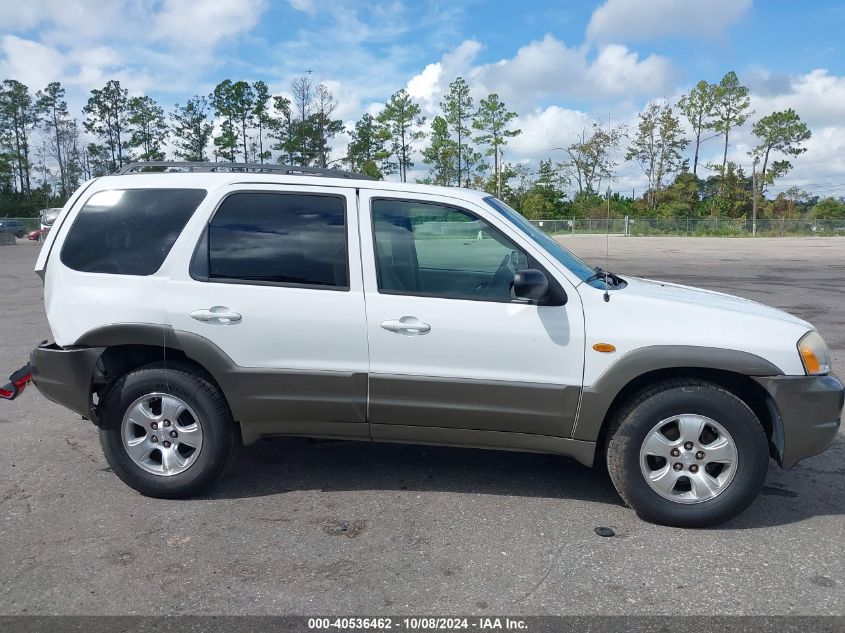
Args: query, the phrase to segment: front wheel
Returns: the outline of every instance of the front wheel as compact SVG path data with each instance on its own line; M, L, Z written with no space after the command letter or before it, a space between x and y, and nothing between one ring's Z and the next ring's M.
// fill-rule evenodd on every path
M768 443L761 424L751 409L739 398L716 384L695 380L676 380L655 385L632 399L617 415L607 449L608 470L615 486L624 500L643 519L660 524L684 527L707 527L726 521L745 509L757 495L765 480L768 467Z
M100 415L100 439L108 463L121 480L144 495L162 498L176 498L194 495L214 481L232 458L238 438L227 404L216 388L207 380L187 367L159 364L139 367L119 379L105 396Z

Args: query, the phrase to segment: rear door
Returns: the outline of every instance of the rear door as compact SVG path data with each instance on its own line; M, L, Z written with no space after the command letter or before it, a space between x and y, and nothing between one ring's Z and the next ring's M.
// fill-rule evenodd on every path
M584 349L584 325L579 296L560 273L555 274L542 252L514 231L491 210L445 197L420 194L368 192L361 190L362 243L370 364L369 415L373 439L425 439L427 427L536 434L569 437L580 395ZM512 299L510 286L516 269L542 268L555 292L551 305L531 305ZM563 306L563 290L569 299Z
M226 188L212 204L189 264L174 272L169 288L167 321L178 332L187 332L206 339L232 360L225 388L236 417L261 432L366 436L367 345L354 189L338 187L251 185Z

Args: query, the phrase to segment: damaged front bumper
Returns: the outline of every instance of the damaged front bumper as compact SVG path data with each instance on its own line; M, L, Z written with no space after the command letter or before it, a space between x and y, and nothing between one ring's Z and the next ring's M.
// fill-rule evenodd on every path
M845 386L835 375L817 376L779 376L754 378L770 395L770 411L773 421L772 441L779 455L781 464L785 469L793 466L800 460L822 452L832 444L840 427L842 410L845 403Z

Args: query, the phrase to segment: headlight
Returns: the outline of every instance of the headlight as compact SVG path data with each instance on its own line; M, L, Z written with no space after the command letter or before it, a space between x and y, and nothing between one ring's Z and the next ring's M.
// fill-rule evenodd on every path
M798 343L798 349L807 375L818 375L830 373L830 354L827 345L819 334L815 331L810 331L801 338Z

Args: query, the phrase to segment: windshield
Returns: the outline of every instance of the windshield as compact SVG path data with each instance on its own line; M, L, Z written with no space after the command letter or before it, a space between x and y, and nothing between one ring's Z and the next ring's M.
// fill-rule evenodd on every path
M502 215L540 246L555 259L562 264L583 282L595 275L596 271L556 241L534 225L518 212L493 196L483 198L485 202Z

